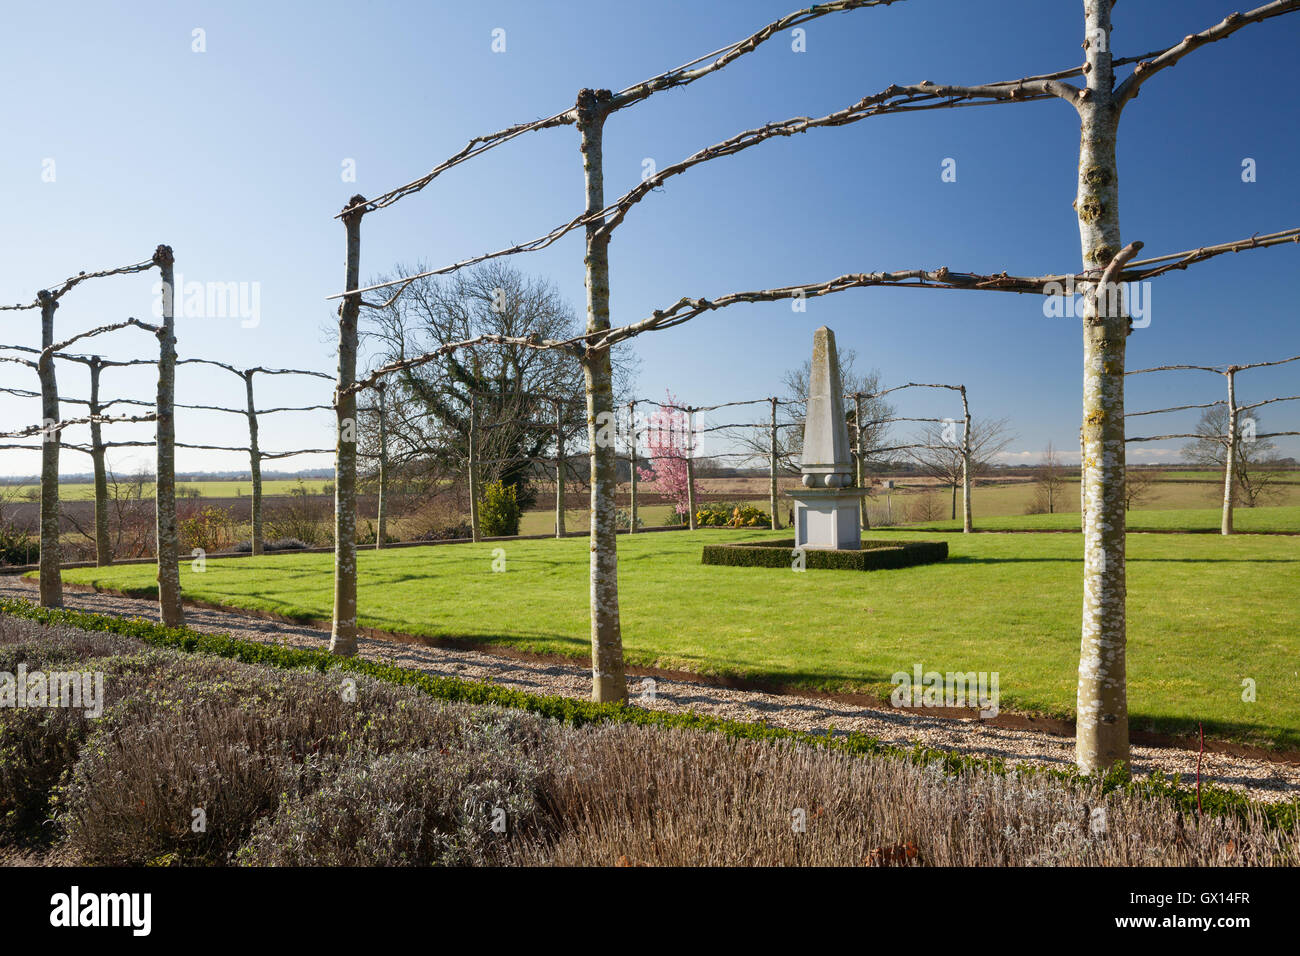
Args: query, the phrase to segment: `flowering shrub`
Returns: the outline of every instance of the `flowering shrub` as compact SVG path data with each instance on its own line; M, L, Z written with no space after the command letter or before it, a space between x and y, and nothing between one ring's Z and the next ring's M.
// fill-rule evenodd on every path
M686 459L691 446L689 419L686 413L677 408L660 407L648 417L645 442L651 467L646 469L638 469L639 477L674 502L675 512L683 522L689 513L688 469ZM674 406L680 404L671 393L667 393L667 405Z
M771 527L771 517L767 512L752 504L711 503L696 510L696 523L698 527Z

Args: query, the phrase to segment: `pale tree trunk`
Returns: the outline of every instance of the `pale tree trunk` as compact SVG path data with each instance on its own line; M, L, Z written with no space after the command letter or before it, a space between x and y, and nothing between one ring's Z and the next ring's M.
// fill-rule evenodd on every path
M1081 464L1080 469L1080 504L1081 526L1083 521L1086 520L1087 509L1086 500L1086 484L1083 479L1082 465L1085 455L1084 450L1083 433L1081 429L1080 434L1080 460Z
M860 394L854 394L855 410L856 445L855 462L855 483L857 488L865 489L865 445L862 418L863 413L862 398ZM868 504L866 495L859 498L860 528L865 529L869 528ZM775 420L775 404L773 410Z
M476 395L470 394L471 413L468 436L468 450L467 477L469 490L471 534L472 541L477 542L481 539L478 492L479 483L477 464L477 432L478 424Z
M101 424L95 418L103 413L99 401L100 374L103 367L102 360L97 356L90 358L90 390L88 410L90 416L91 454L94 478L95 510L94 519L95 529L96 565L102 567L110 565L113 559L109 525L107 476Z
M385 543L387 522L388 476L388 448L386 386L382 381L375 385L377 396L378 441L378 490L375 550L383 549Z
M565 522L565 472L566 464L563 429L564 424L561 403L557 400L553 403L556 420L556 493L555 516L555 533L557 538L563 537L566 531Z
M970 438L971 420L965 386L961 386L960 391L963 406L964 420L962 451L963 520L963 533L972 533L973 527L971 501L971 453Z
M688 510L688 528L693 531L697 529L695 479L694 472L694 410L688 410L687 415L686 466Z
M334 598L330 652L337 655L355 656L357 648L356 445L356 393L349 390L356 380L358 341L358 321L361 304L360 292L345 295L339 308L338 363L335 399L337 430L336 450ZM366 199L357 194L349 200L347 208L360 207L342 217L346 231L345 288L350 291L359 288L360 258L360 227Z
M1230 367L1226 372L1228 395L1228 430L1225 460L1225 470L1221 530L1221 535L1230 535L1234 533L1234 516L1233 507L1235 471L1237 459L1238 443L1238 411L1235 399L1235 377L1236 369Z
M780 529L779 510L779 466L778 443L777 410L778 399L774 396L770 401L770 492L771 526L772 530Z
M1103 288L1100 302L1084 286L1082 480L1084 487L1084 591L1077 707L1076 762L1084 773L1102 773L1119 764L1127 765L1130 759L1126 681L1126 596L1124 480L1125 476L1124 382L1127 321L1121 308L1108 308L1112 296ZM1087 93L1077 104L1081 122L1076 208L1085 270L1104 270L1121 251L1116 156L1118 109L1114 96L1110 46L1111 0L1085 0Z
M174 308L174 254L169 246L159 245L153 259L160 269L162 289L162 318L159 336L160 348L156 411L156 483L155 492L157 571L160 619L166 626L181 626L184 622L179 570L179 537L177 523L175 479L175 434L174 401L176 357L176 342Z
M629 403L630 442L629 447L630 485L629 534L636 533L638 520L638 434L635 405L634 401Z
M259 442L259 427L255 402L253 379L255 372L252 368L244 372L246 392L251 484L251 553L256 556L264 553L263 530L261 458Z
M589 350L583 358L590 452L590 600L593 684L592 699L598 702L626 702L627 694L619 616L615 511L617 456L614 440L612 373L609 349ZM589 216L604 208L603 157L603 129L610 92L585 89L579 93L576 108L584 160L586 212ZM610 329L608 235L602 231L603 221L598 219L586 225L585 277L588 333Z
M54 341L54 316L59 303L48 291L42 290L38 295L41 311L41 334L42 350L37 367L41 390L42 408L42 458L40 519L39 582L40 604L45 607L61 607L63 602L61 563L59 480L59 458L61 443L61 433L56 424L61 420L54 359L52 348Z

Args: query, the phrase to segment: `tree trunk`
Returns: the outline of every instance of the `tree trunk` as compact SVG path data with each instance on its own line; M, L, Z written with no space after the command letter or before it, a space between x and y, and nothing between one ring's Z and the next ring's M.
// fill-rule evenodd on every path
M249 435L250 472L252 489L251 494L251 553L256 556L264 553L263 531L261 459L258 432L258 423L253 384L254 370L250 369L244 372L246 386L247 416Z
M176 345L174 306L174 253L169 246L159 245L153 258L161 271L162 293L162 313L156 411L156 477L155 496L157 567L160 619L166 626L182 626L184 617L179 571L179 549L175 481L175 431L174 408Z
M472 541L479 542L481 534L478 493L479 483L477 464L477 430L478 424L476 395L470 394L471 413L468 434L467 478L469 490L471 534Z
M1102 773L1130 759L1126 689L1126 595L1124 482L1125 476L1124 382L1127 322L1116 296L1103 288L1100 301L1090 293L1095 284L1084 285L1082 471L1086 512L1084 519L1084 593L1077 707L1076 762L1084 773ZM1118 110L1114 97L1110 45L1112 0L1085 0L1087 93L1079 102L1081 134L1076 202L1084 270L1103 270L1121 250L1116 157Z
M39 561L40 569L39 591L41 605L45 607L61 607L63 603L61 563L59 480L59 458L61 443L61 431L56 425L61 419L54 358L51 349L54 343L54 316L59 303L48 291L42 290L38 295L41 311L41 334L42 350L37 367L42 397L42 452Z
M780 529L779 512L779 470L777 411L778 398L774 397L770 399L770 493L771 523L772 530Z
M386 385L380 381L376 386L378 430L378 491L375 550L384 548L386 536L388 485L388 447L386 393Z
M627 696L619 615L615 513L617 466L615 443L602 440L601 423L613 421L612 373L609 349L590 350L583 358L590 452L590 596L593 681L592 698L598 702L626 702ZM605 207L603 176L603 129L610 92L585 89L579 93L576 107L585 171L586 214L590 215ZM608 235L602 232L603 220L594 220L586 226L585 277L588 333L610 328Z
M1080 433L1080 478L1079 482L1080 488L1080 504L1081 526L1087 515L1086 492L1086 484L1083 479L1082 463L1085 456L1084 450L1083 432L1081 428Z
M694 410L688 410L687 414L686 465L688 516L688 528L693 531L697 529L696 502L693 452L694 452Z
M561 539L565 534L565 467L566 467L563 429L564 423L561 405L558 400L554 402L556 421L556 504L555 521L556 537Z
M963 533L972 533L973 527L971 501L971 455L970 438L971 420L966 390L964 385L959 388L963 406L964 422L962 453L963 516Z
M861 394L854 394L856 439L855 446L855 484L857 488L862 489L866 488L865 481L865 438L864 440L862 398ZM868 503L865 495L859 498L860 528L869 529Z
M957 514L957 498L958 482L953 480L951 487L951 508L950 519L955 521Z
M1228 430L1225 460L1225 470L1221 528L1221 535L1230 535L1234 533L1234 484L1238 445L1238 411L1235 399L1235 377L1236 369L1230 367L1226 373L1228 393Z
M638 521L638 476L637 472L638 464L638 435L635 406L635 401L629 403L630 436L629 453L630 475L630 500L629 533L636 533Z
M337 430L336 450L334 598L330 652L337 655L354 656L357 649L356 445L356 393L347 391L355 383L358 345L358 321L361 304L361 293L345 295L339 309L338 366L335 399ZM350 199L346 208L361 207L343 217L346 233L345 288L350 291L359 287L360 227L364 212L365 197L358 195Z
M103 367L102 361L97 355L90 359L90 392L88 410L92 420L90 425L91 451L94 479L95 508L94 519L95 529L96 563L99 567L111 565L113 558L109 525L107 477L101 424L94 419L103 413L99 401L100 374Z

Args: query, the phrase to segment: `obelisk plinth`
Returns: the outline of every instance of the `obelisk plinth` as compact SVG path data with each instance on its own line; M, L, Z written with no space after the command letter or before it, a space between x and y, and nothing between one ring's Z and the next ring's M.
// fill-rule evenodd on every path
M850 487L853 482L853 467L834 334L828 327L815 330L809 380L801 464L803 488L789 493L796 500L795 517L796 547L838 550L858 550L861 546L860 519L860 500L868 491Z

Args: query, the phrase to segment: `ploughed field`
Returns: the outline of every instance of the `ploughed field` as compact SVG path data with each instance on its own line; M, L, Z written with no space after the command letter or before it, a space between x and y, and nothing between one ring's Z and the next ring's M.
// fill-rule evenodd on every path
M620 601L625 652L630 663L810 689L867 692L887 697L896 671L999 672L1003 709L1067 716L1073 714L1081 616L1082 547L1080 534L974 534L891 530L872 537L946 540L951 556L940 564L874 572L703 566L703 544L781 537L789 532L715 530L619 537ZM1129 538L1129 688L1133 728L1187 733L1203 721L1208 734L1289 749L1300 746L1300 538L1134 533ZM588 659L588 540L574 538L402 548L359 553L359 621L368 628ZM332 601L332 555L282 554L209 561L203 574L182 561L182 586L190 599L310 620L328 620ZM65 571L67 582L149 595L155 587L152 565ZM1245 680L1254 681L1254 701L1242 701Z

